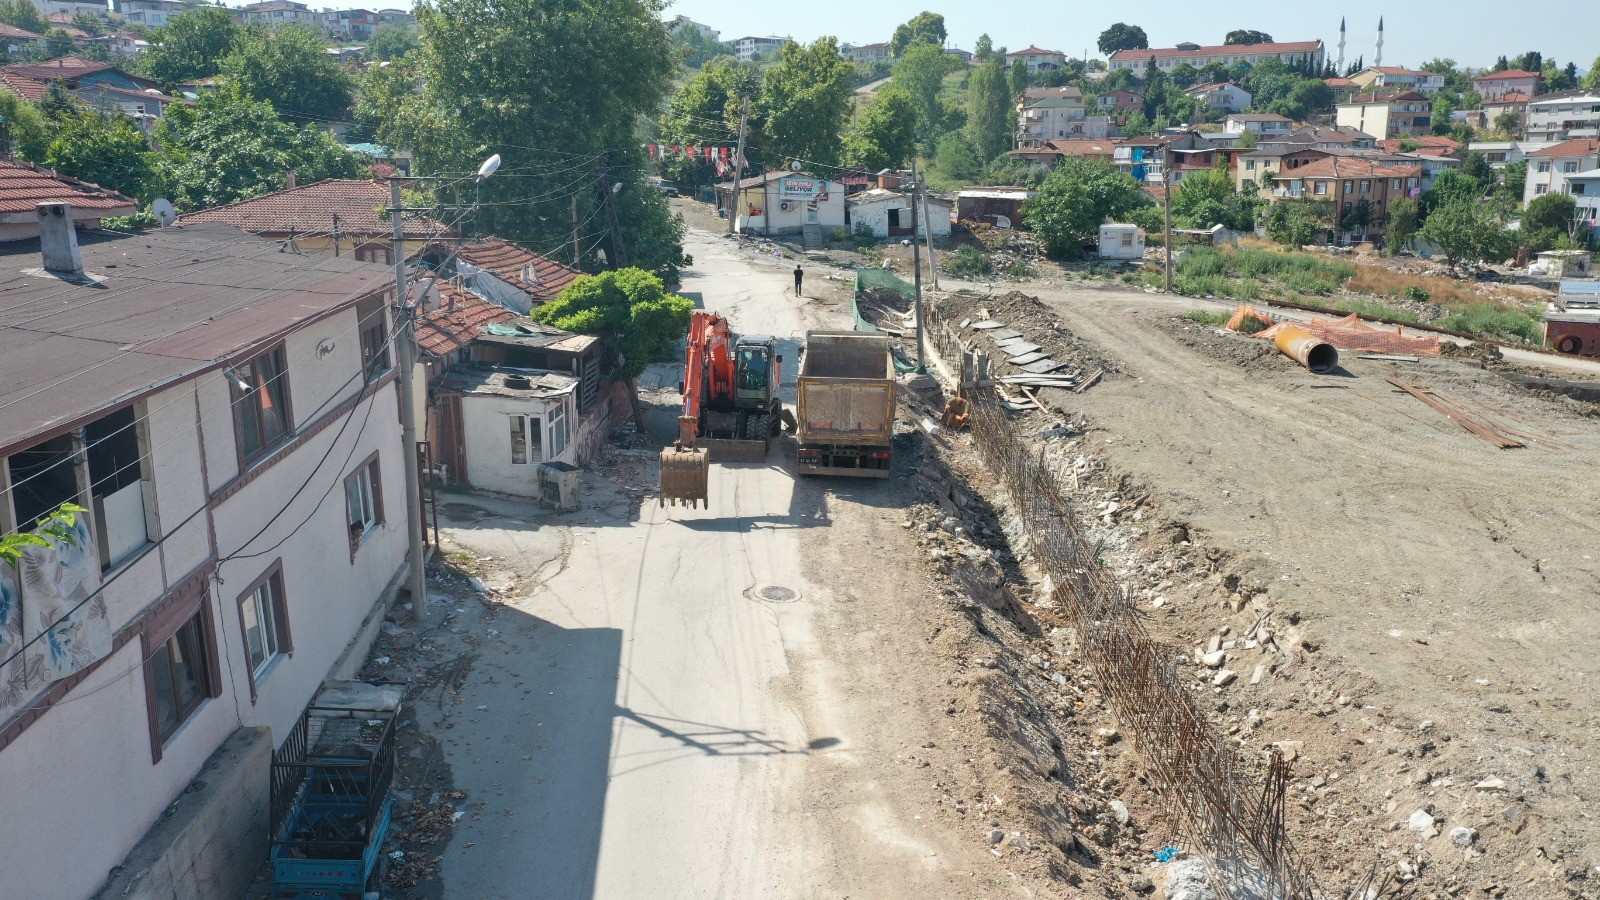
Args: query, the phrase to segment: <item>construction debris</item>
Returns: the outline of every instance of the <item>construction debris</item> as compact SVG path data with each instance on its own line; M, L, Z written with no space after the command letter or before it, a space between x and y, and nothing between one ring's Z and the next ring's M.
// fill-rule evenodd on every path
M1392 376L1385 379L1391 385L1415 397L1453 420L1469 432L1503 449L1525 448L1528 436L1514 431L1486 417L1482 413L1439 395L1427 388L1412 384Z

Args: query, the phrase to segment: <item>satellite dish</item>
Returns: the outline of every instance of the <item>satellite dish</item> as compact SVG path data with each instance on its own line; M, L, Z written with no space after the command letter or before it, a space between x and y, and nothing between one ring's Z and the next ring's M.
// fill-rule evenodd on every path
M476 180L481 181L489 177L497 171L501 164L501 158L499 154L494 154L482 163L476 173Z
M800 172L802 168L801 160L793 159L790 162L790 169L794 172Z
M175 220L177 216L172 203L164 198L159 198L151 203L151 211L162 228L169 227Z

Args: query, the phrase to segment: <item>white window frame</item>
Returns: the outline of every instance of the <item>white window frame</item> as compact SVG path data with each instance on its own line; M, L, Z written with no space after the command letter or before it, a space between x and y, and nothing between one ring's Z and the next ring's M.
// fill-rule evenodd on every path
M517 413L509 415L508 432L511 441L509 464L515 466L533 466L544 462L544 445L545 437L543 417L536 415ZM522 439L521 460L516 459L519 451L517 440L519 433ZM531 436L535 433L537 427L538 440L534 441Z
M348 479L345 484L347 508L346 522L349 527L359 523L362 527L360 538L363 539L374 531L381 522L374 487L373 471L377 461L361 465Z
M274 662L283 654L279 640L279 631L281 624L278 620L279 598L275 596L277 578L269 577L262 582L245 600L241 610L243 633L252 676L256 683L262 681ZM257 640L252 642L252 619ZM261 658L257 662L258 642Z

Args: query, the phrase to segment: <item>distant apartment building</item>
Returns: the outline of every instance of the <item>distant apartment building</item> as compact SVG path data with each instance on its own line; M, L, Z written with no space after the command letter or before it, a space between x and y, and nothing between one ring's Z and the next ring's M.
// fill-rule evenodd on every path
M1600 91L1589 89L1557 92L1532 99L1527 104L1524 137L1533 142L1557 142L1580 138L1600 137Z
M165 27L171 20L189 9L187 5L177 0L122 0L121 13L125 24L142 26L148 28Z
M841 56L855 63L869 65L888 62L892 57L892 45L884 41L862 45L848 45L840 50Z
M739 38L735 42L736 58L741 62L748 62L766 58L779 51L791 38L785 37L769 36L765 37L747 36Z
M1279 42L1248 45L1225 45L1205 46L1187 42L1168 48L1128 49L1117 51L1110 56L1109 65L1111 69L1131 69L1142 73L1154 59L1158 69L1168 71L1185 63L1197 69L1213 63L1229 66L1242 63L1254 65L1265 59L1274 58L1286 63L1299 64L1310 64L1320 68L1324 62L1324 47L1321 40L1297 42Z
M1005 65L1008 70L1015 65L1023 65L1028 72L1051 71L1059 70L1065 65L1066 55L1060 51L1048 50L1033 46L1021 50L1009 53L1005 56Z
M1352 128L1381 139L1430 133L1432 102L1420 93L1408 90L1390 94L1376 93L1358 93L1337 105L1336 125Z
M714 41L719 40L720 32L704 24L695 21L684 15L677 15L664 24L668 32L674 35L686 29L690 29Z
M1260 136L1271 137L1286 136L1293 130L1293 121L1281 115L1270 113L1254 113L1248 114L1236 113L1227 116L1224 122L1224 132L1239 134L1246 132L1253 132Z
M1348 80L1362 91L1410 90L1429 95L1437 93L1445 87L1445 78L1442 74L1387 66L1371 66L1350 75Z
M1184 90L1187 96L1204 100L1209 110L1233 113L1241 112L1249 106L1253 95L1235 82L1227 82L1198 84Z
M1540 74L1523 70L1506 70L1481 75L1471 79L1473 90L1487 101L1498 100L1509 94L1520 94L1531 97L1538 93Z
M319 14L320 26L334 39L344 41L368 41L379 23L378 13L364 9L327 9Z
M1110 131L1110 117L1103 115L1089 115L1080 89L1074 86L1033 88L1027 89L1017 103L1017 146L1021 148L1038 147L1051 140L1104 140Z
M1600 140L1589 138L1570 140L1532 150L1526 153L1527 170L1523 201L1525 205L1537 197L1550 193L1573 193L1570 178L1600 168Z
M236 13L236 18L247 24L274 26L293 24L321 26L323 17L305 4L289 0L263 0L239 8Z
M1330 202L1338 222L1335 231L1340 243L1380 239L1386 228L1388 204L1394 199L1420 195L1422 171L1420 165L1399 165L1367 159L1332 156L1290 170L1280 171L1275 178L1277 187L1273 194L1274 199L1309 199ZM1365 218L1364 224L1353 224L1352 219Z

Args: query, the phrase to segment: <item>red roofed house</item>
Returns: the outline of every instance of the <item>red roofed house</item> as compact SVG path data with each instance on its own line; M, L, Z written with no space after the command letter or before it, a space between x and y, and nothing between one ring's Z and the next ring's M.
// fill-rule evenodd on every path
M113 65L75 56L67 56L41 63L7 65L0 71L0 86L36 102L52 82L60 80L72 94L87 104L106 112L127 115L148 133L170 104L184 101L160 92L156 81L124 71Z
M1357 93L1337 105L1336 125L1355 129L1380 139L1430 133L1432 101L1417 91L1406 90L1394 93Z
M98 228L101 218L130 215L137 211L137 202L133 199L93 184L57 174L48 170L0 153L0 242L22 240L37 237L39 232L37 204L63 202L72 204L74 222L80 228Z
M1113 157L1114 142L1107 140L1048 140L1038 146L1014 150L1009 152L1010 159L1028 162L1045 169L1053 168L1060 160L1068 156L1102 160L1110 163Z
M1276 58L1286 63L1303 64L1310 63L1319 69L1324 63L1324 47L1321 40L1297 42L1279 42L1248 45L1219 45L1203 46L1188 41L1169 48L1131 49L1119 50L1111 55L1108 66L1112 69L1131 69L1142 73L1154 59L1158 69L1168 72L1185 63L1197 69L1212 63L1230 66L1241 63L1253 65L1267 58Z
M1036 46L1030 46L1027 48L1006 54L1005 66L1008 71L1013 65L1021 64L1030 72L1058 70L1064 66L1066 57L1061 51L1043 49Z
M554 300L566 286L582 274L579 270L555 262L500 238L486 237L463 244L453 253L454 272L468 289L487 300L525 315L531 308Z
M359 261L393 264L391 219L386 211L392 199L388 182L371 179L330 179L301 186L293 185L293 173L286 173L291 185L284 190L217 207L186 213L178 217L175 228L200 223L228 223L258 236L291 244L301 253L340 257L349 255ZM456 236L454 230L424 217L407 217L403 221L408 259L424 252L435 242Z
M1573 188L1566 177L1600 168L1600 139L1586 138L1563 141L1526 153L1527 171L1524 198L1524 206L1538 196L1548 193L1573 193Z
M1361 70L1349 76L1349 80L1364 90L1412 90L1428 95L1437 93L1445 87L1445 77L1441 74L1389 66L1373 66Z
M1275 179L1277 185L1273 199L1306 199L1330 202L1338 223L1335 232L1340 243L1376 240L1383 236L1389 200L1401 197L1415 197L1421 193L1421 167L1414 165L1388 165L1370 160L1345 156L1333 156L1278 173ZM1367 222L1355 225L1351 219L1360 217L1364 211Z
M1473 90L1487 101L1499 100L1511 93L1518 93L1530 98L1538 93L1540 74L1523 70L1507 70L1484 74L1471 79Z
M44 45L45 40L43 36L9 24L0 23L0 46L4 46L8 53L16 53Z
M1447 137L1432 135L1418 135L1410 138L1381 140L1376 142L1376 148L1389 153L1409 152L1429 156L1456 156L1462 148L1462 143ZM1401 145L1416 145L1414 149L1408 150Z

